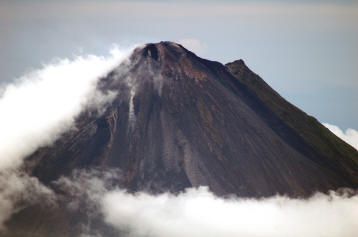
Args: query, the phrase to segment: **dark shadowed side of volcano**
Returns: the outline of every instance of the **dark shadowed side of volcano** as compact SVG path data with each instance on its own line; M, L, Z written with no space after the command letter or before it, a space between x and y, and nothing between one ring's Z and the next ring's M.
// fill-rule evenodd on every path
M200 58L180 45L168 41L155 44L148 44L135 50L128 61L122 64L101 80L98 86L103 92L113 91L117 93L116 98L99 117L90 111L84 112L77 121L77 130L68 132L52 146L40 149L27 159L25 169L45 184L50 186L61 176L69 175L76 169L87 169L93 167L103 170L115 168L121 175L116 184L131 191L147 191L156 193L165 191L178 192L188 187L208 186L217 195L235 194L246 197L260 197L281 194L292 196L308 196L317 191L325 192L345 187L358 188L358 154L356 150L338 138L316 120L286 101L253 72L240 60L225 65ZM15 227L25 210L8 223ZM62 226L67 226L66 221L62 220Z

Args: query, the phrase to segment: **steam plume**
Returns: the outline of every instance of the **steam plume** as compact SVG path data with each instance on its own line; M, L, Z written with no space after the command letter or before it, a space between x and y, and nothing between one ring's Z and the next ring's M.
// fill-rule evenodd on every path
M96 81L125 58L125 53L115 49L110 52L110 57L102 57L91 55L77 57L72 60L68 59L59 60L52 64L46 65L41 69L30 73L20 78L17 82L6 87L0 100L0 109L1 113L0 120L0 170L7 168L15 167L21 164L21 159L33 152L39 147L51 144L54 141L64 132L72 127L75 118L85 106L95 106L103 103L110 98L96 91Z

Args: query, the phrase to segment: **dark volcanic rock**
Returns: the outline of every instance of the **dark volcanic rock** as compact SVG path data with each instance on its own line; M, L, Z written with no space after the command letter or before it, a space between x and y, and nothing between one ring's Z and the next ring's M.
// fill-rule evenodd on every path
M131 190L144 190L156 192L169 191L177 192L187 187L205 185L218 195L233 194L244 196L268 196L278 193L299 196L305 196L317 191L325 191L342 187L357 187L357 152L337 138L315 120L284 100L262 80L248 69L242 60L224 66L219 63L202 59L175 43L163 42L156 44L149 44L135 50L129 61L121 65L100 82L99 86L104 91L115 91L119 94L103 115L99 117L84 113L79 120L77 131L71 132L58 141L53 147L40 150L28 159L34 161L32 173L46 183L57 179L61 175L69 174L73 169L95 166L120 168L125 173L126 181L120 185Z
M122 64L101 81L98 86L103 92L114 91L118 93L115 99L100 116L87 110L77 121L77 130L69 132L51 147L41 149L27 159L26 169L44 183L50 185L62 175L70 175L74 169L97 167L104 170L115 167L122 173L117 185L132 191L143 190L153 192L178 192L188 187L207 186L218 195L234 194L247 197L258 197L282 194L293 196L308 196L317 191L325 192L343 187L358 188L358 152L331 133L317 121L289 103L268 86L263 80L246 67L242 60L236 61L225 66L217 62L201 59L178 44L167 42L148 44L135 50L128 61ZM16 227L16 218L9 223Z

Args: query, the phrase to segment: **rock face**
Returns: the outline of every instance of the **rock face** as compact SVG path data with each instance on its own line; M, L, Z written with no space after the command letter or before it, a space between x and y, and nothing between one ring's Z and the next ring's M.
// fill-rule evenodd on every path
M83 113L77 121L77 130L68 132L52 146L41 149L27 159L25 169L45 184L50 186L61 176L70 175L73 170L95 167L103 170L116 168L122 177L116 181L118 185L131 191L143 190L156 193L165 191L178 192L188 187L207 186L218 195L234 194L247 197L260 197L281 194L292 196L308 196L317 191L325 192L343 187L358 188L358 152L335 136L315 119L300 110L285 100L254 73L240 60L225 65L200 58L180 45L168 41L155 44L148 44L135 50L128 61L120 65L106 77L101 79L98 86L105 93L111 91L117 92L116 97L100 116L90 111ZM9 223L10 228L19 226L24 215L30 215L28 208L15 216ZM62 228L70 229L69 224L58 214L50 214ZM59 232L58 236L72 236L69 231Z

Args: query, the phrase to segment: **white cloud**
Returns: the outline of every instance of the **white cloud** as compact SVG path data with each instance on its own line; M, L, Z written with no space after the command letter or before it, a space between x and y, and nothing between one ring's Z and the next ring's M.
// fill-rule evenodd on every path
M52 64L44 65L42 69L34 71L22 77L15 83L6 86L0 98L0 170L16 167L20 165L23 158L42 146L48 145L55 141L62 133L68 130L73 126L76 116L87 106L96 106L104 103L111 96L102 94L96 90L96 83L100 77L104 75L111 69L118 64L125 58L126 53L115 49L110 52L110 56L106 57L93 55L79 56L73 59L62 59Z
M334 194L328 195L318 194L307 200L291 199L284 197L275 197L264 199L240 199L234 198L224 199L215 196L205 188L189 189L183 193L176 195L166 193L157 196L144 193L130 194L123 190L112 191L105 194L102 203L103 211L106 221L120 230L125 230L133 237L164 237L168 236L175 237L196 237L200 236L215 237L219 236L232 237L242 236L249 237L315 237L319 236L332 237L353 237L358 236L358 196L348 197Z
M63 178L57 183L63 193L71 193L68 204L73 207L73 202L85 202L85 206L89 216L102 216L107 223L119 231L122 235L132 237L180 237L184 236L189 237L205 236L210 237L222 236L229 237L243 236L248 237L315 237L319 236L332 237L354 237L358 235L358 196L353 192L346 190L345 194L332 192L328 195L319 193L307 199L297 199L280 196L257 199L240 198L233 196L225 198L217 197L205 187L193 188L188 189L184 192L177 194L166 193L155 195L144 192L130 193L126 190L114 187L120 183L122 178L120 170L77 171L69 178ZM96 229L88 228L84 233L95 233Z
M344 131L337 126L328 123L324 123L322 124L326 127L337 136L352 146L357 150L358 150L358 131L354 129L350 128L346 129L346 131Z
M189 50L194 52L200 54L204 52L206 48L206 45L201 41L197 39L193 38L185 38L177 41L178 43L182 45Z

